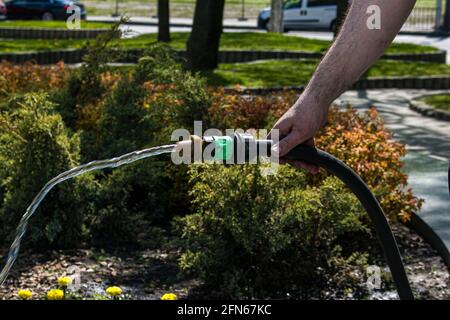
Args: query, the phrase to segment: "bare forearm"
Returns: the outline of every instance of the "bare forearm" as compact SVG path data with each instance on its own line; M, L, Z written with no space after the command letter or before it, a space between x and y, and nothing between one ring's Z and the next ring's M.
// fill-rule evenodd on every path
M325 122L329 104L348 88L383 54L395 37L414 6L416 0L353 0L350 10L339 35L319 65L304 92L293 106L275 123L273 130L277 130L281 139L279 143L274 146L273 153L282 157L298 144L303 143L314 146L314 136ZM370 6L377 6L380 10L380 29L370 29L367 23L370 16L367 11ZM309 164L298 162L291 162L291 164L316 172L318 170Z
M317 107L325 109L342 93L358 80L361 76L387 49L397 34L410 13L416 1L412 0L354 0L350 8L344 24L337 38L317 68L310 82L297 103L313 104ZM366 22L370 16L367 12L368 7L373 5L379 6L381 15L381 29L369 29Z

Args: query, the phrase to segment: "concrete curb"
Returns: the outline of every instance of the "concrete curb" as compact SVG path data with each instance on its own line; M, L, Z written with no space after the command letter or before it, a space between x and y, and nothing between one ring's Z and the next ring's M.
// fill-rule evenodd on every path
M81 62L84 54L84 51L80 49L66 49L68 50L48 51L32 52L10 53L0 53L0 61L5 61L10 62L16 64L24 63L28 61L32 61L38 64L42 65L53 64L63 61L70 64L73 63L77 63Z
M324 54L317 52L287 51L268 50L224 50L219 52L219 63L237 63L250 62L259 60L292 59L321 59ZM5 60L14 63L21 63L28 60L33 60L38 64L55 63L62 59L67 63L80 63L82 60L82 51L79 49L65 49L63 50L57 50L34 52L0 53L0 61ZM438 52L418 53L392 54L385 54L381 59L390 60L394 60L423 62L446 63L446 51L436 51ZM145 49L130 49L126 51L126 57L119 62L137 62L138 58L144 54ZM56 57L60 60L54 60L48 57L43 57L46 55ZM185 51L178 51L181 57L185 55ZM81 52L74 55L73 52Z
M410 109L419 113L425 116L432 117L441 120L450 121L450 112L448 111L436 109L426 104L425 102L419 101L419 99L427 96L423 96L414 99L409 102L409 107Z
M266 50L226 50L219 52L219 59L220 63L233 63L248 62L260 60L289 59L320 59L323 57L323 53L318 52L296 51ZM386 54L380 58L383 60L409 61L420 62L432 62L445 64L447 52L443 50L440 50L435 52L411 53Z
M450 75L444 75L440 76L407 77L380 77L364 79L360 80L351 88L355 90L378 89L422 89L439 90L450 89ZM301 92L304 88L304 86L288 86L284 87L258 88L247 88L243 87L240 91L232 88L226 88L227 92L262 95L285 91L296 91Z

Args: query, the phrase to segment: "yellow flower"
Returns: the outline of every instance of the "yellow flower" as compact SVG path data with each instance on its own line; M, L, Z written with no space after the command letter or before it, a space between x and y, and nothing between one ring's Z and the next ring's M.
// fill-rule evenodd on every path
M72 279L69 277L62 277L57 280L59 285L64 288L70 285L71 283L72 285Z
M121 288L116 286L111 286L113 287L109 287L106 289L106 293L111 296L114 297L118 296L122 294L122 290Z
M64 296L64 291L59 289L53 289L48 292L47 295L48 300L63 300Z
M176 294L171 293L168 293L164 294L161 298L161 300L177 300L177 298Z
M32 292L29 290L19 290L18 295L21 299L25 300L33 298L32 297Z

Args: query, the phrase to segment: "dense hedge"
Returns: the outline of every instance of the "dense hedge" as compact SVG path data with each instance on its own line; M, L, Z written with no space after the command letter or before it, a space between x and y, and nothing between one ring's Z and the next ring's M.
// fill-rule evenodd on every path
M338 239L345 235L363 233L367 230L362 221L364 212L355 198L334 178L327 178L317 186L309 186L307 174L288 167L282 167L276 175L263 176L256 165L232 167L202 165L191 167L190 174L192 186L191 193L195 213L178 220L184 250L179 264L184 272L192 272L203 280L207 290L213 297L228 298L286 298L288 293L297 298L306 298L310 295L318 296L318 289L324 289L345 278L348 286L352 287L350 273L365 265L367 257L362 253L354 252L348 256L343 255ZM339 274L342 264L348 267L345 277Z
M0 170L1 192L1 201L0 214L2 239L9 239L30 202L44 185L48 181L60 173L77 165L79 161L79 138L77 134L70 133L65 127L60 115L55 113L53 104L48 101L48 96L44 94L27 94L13 98L8 104L2 107L0 117L0 124L3 130L0 131L0 158L2 165ZM94 207L91 199L95 197L96 191L96 184L90 175L86 175L78 179L67 182L49 194L47 199L37 211L29 228L27 243L40 248L53 244L62 247L71 247L78 245L83 236L86 219L94 213Z

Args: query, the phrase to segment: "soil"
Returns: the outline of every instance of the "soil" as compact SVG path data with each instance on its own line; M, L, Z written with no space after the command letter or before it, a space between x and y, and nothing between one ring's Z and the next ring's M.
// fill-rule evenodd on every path
M126 299L150 300L159 299L165 293L175 293L181 299L189 298L189 292L198 287L201 283L194 279L186 279L178 276L177 260L179 256L179 252L173 249L161 250L156 249L139 250L127 248L121 248L110 251L98 249L84 249L60 251L53 251L42 253L27 251L22 252L8 279L0 289L0 299L17 299L17 293L19 289L29 288L34 294L33 298L43 298L48 290L57 287L57 278L66 275L79 275L79 285L73 288L74 297L82 299L100 299L105 294L104 290L109 286L114 285L120 286L126 295ZM404 226L398 225L393 228L405 262L405 266L416 298L421 299L450 299L450 279L447 267L440 256L422 239ZM380 290L373 290L367 298L389 300L398 298L395 288L391 285L386 285ZM343 290L330 288L329 299L355 299L354 294L358 289L350 290L343 295L337 292ZM384 265L381 270L388 272L388 267ZM4 255L7 250L1 250Z

